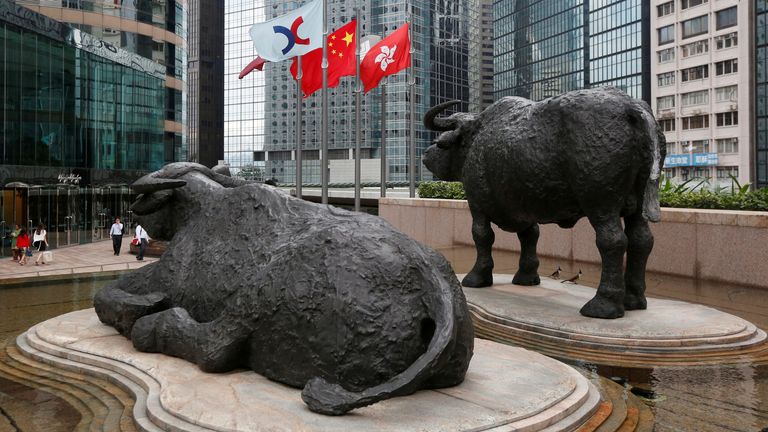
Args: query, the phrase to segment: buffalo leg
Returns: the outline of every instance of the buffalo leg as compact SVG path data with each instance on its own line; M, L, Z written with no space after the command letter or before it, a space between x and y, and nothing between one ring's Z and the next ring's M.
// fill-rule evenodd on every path
M521 246L521 253L519 261L519 268L513 279L513 284L530 286L540 284L540 278L537 272L539 266L539 262L536 251L537 244L539 236L539 228L538 224L534 224L529 227L517 233Z
M99 318L103 323L113 327L121 334L127 337L131 336L132 327L137 320L144 316L153 314L168 308L169 302L166 294L159 292L154 292L146 294L131 294L114 286L108 286L99 291L94 298L94 308Z
M590 217L589 219L596 232L596 243L602 259L602 273L596 296L581 308L581 314L590 317L610 319L624 316L624 281L622 271L623 256L627 247L627 237L622 229L619 215L604 217Z
M490 222L486 216L481 212L471 209L472 219L472 234L476 249L476 261L471 271L465 277L462 281L462 285L466 287L484 287L491 286L493 282L492 270L494 265L492 255L492 246L495 239L495 235L491 227Z
M238 326L230 319L221 318L207 323L200 323L193 319L185 309L176 307L140 319L135 323L131 338L135 348L144 352L157 352L185 359L196 364L205 372L225 372L241 366L245 360L244 349L247 336L242 326Z
M631 310L646 309L647 303L645 296L645 273L647 261L653 247L654 241L652 233L647 222L642 216L641 211L624 218L625 224L625 232L628 239L626 269L624 280L625 280L626 292L624 300L624 304L625 310Z

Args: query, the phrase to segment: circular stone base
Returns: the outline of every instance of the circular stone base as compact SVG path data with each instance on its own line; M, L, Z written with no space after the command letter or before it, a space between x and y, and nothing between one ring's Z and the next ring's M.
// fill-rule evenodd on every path
M648 310L628 311L623 318L611 320L590 318L580 315L579 309L595 295L596 289L542 277L540 286L521 286L512 284L513 275L494 275L494 286L486 288L463 288L473 317L478 336L517 344L558 357L592 361L617 366L648 367L662 363L698 364L752 361L767 355L766 333L747 321L709 307L685 302L648 298ZM752 360L743 356L753 354Z
M531 351L479 339L475 341L475 353L464 383L452 388L420 391L412 395L386 400L339 417L330 417L312 413L302 402L299 390L272 382L251 371L240 370L223 374L207 374L200 371L194 364L169 356L137 352L127 340L110 327L101 324L91 308L62 315L34 326L17 339L18 348L27 356L55 366L105 378L117 383L132 393L136 399L133 418L142 430L293 431L301 430L324 431L480 431L509 431L572 430L587 421L598 410L600 399L599 391L583 376L569 366Z

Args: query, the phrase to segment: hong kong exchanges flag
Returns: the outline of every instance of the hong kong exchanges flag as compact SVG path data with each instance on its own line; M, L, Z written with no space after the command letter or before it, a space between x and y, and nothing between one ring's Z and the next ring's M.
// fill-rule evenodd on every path
M356 72L355 55L356 21L353 20L328 36L327 45L328 71L328 88L337 87L340 79L343 76L354 76ZM302 91L305 98L322 88L322 49L316 49L301 57L303 75L302 80ZM297 75L298 65L297 58L294 58L290 70L295 80Z
M401 27L370 49L363 60L361 61L360 72L362 82L366 93L378 85L381 79L385 76L392 75L410 66L410 43L408 31L408 24L401 26Z

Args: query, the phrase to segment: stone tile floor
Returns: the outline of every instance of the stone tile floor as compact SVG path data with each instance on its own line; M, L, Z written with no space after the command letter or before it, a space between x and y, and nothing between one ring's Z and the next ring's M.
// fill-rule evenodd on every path
M109 240L58 249L52 249L54 259L49 264L35 266L34 261L37 255L29 258L27 264L22 266L9 257L0 259L0 281L9 279L34 278L46 276L69 274L78 274L135 269L141 267L157 260L157 258L146 257L140 262L136 260L136 256L129 253L131 237L124 237L120 256L114 256L112 248L112 242Z

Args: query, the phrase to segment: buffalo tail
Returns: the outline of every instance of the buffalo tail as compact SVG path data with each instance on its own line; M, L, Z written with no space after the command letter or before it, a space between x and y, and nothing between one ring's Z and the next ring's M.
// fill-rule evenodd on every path
M437 280L436 295L427 300L428 313L435 322L435 332L426 351L404 371L384 383L356 392L349 391L338 385L317 377L310 380L305 386L302 392L302 399L312 411L328 415L341 415L353 409L369 405L388 398L410 394L422 388L424 384L432 375L434 369L441 366L442 361L457 334L454 312L455 295L449 281L433 269L431 269L432 280Z

